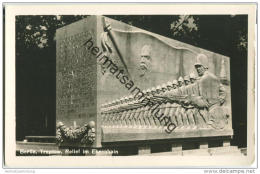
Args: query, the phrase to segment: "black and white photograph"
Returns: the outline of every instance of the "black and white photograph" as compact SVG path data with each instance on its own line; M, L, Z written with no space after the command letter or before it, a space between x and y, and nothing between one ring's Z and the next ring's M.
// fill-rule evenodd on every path
M140 13L141 9L137 8L138 13L133 13L134 6L122 13L105 12L96 14L86 11L81 13L82 9L92 8L87 5L78 8L71 6L75 13L54 12L50 5L50 13L42 13L46 8L39 7L39 13L27 10L22 13L18 10L11 18L12 24L10 28L5 28L6 35L14 32L12 37L5 36L5 42L12 42L12 50L5 53L5 76L12 75L13 85L5 80L5 143L6 153L11 153L16 160L34 157L52 159L77 158L90 160L100 156L102 160L109 159L146 158L154 160L169 157L185 162L181 159L195 158L202 167L215 158L229 160L232 165L251 165L256 157L255 140L255 113L254 94L249 92L254 90L254 72L255 52L254 48L248 49L255 43L254 27L248 28L255 16L256 5L241 5L242 12L221 12L222 8L215 6L219 13L209 12L214 5L204 6L207 10L203 13L193 12L184 8L185 13L177 12L167 13L155 11ZM174 167L177 163L167 161L167 166ZM126 162L125 166L133 167L138 164ZM71 167L77 166L77 160L68 165ZM12 62L6 57L9 53L13 56ZM87 163L78 163L84 167L89 167ZM149 166L158 167L152 161ZM218 164L225 165L220 159ZM13 92L9 100L8 93ZM5 8L7 16L9 8ZM140 163L138 166L148 166ZM116 9L121 6L113 5ZM12 147L7 143L13 142ZM20 7L13 5L13 9ZM11 159L7 163L13 164ZM144 6L145 10L150 6ZM118 166L106 164L112 167Z

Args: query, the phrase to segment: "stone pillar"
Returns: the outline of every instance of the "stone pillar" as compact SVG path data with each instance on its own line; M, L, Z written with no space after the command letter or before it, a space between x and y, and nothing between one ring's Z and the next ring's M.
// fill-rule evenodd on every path
M139 146L138 149L138 154L141 155L150 154L151 153L151 149L150 146Z
M226 147L230 146L230 140L223 140L223 147Z
M199 149L208 149L208 142L200 142L199 147Z
M98 50L96 38L100 35L97 32L97 16L92 16L61 28L57 29L56 34L56 115L57 131L61 131L59 126L63 125L64 129L70 127L74 128L73 131L77 132L76 127L83 127L90 122L95 123L95 131L94 135L95 139L92 143L83 143L81 136L78 136L77 140L64 142L61 143L71 143L71 146L80 147L101 147L101 135L100 105L97 101L97 97L96 93L97 87L97 62L96 55L92 53L94 49ZM61 134L59 138L64 139L63 134Z
M180 143L173 143L172 146L172 152L177 155L182 155L182 144Z

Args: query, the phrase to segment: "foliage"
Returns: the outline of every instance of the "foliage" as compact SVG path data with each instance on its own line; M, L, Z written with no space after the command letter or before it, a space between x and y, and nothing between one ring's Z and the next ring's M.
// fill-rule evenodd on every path
M156 33L196 46L216 52L222 54L232 57L231 50L235 50L238 52L246 54L247 50L247 15L186 15L166 16L162 15L158 16L150 16L107 16L115 19L146 30Z
M116 16L107 16L115 19L143 29L169 37L178 40L200 47L229 56L230 56L230 50L236 50L240 52L247 52L247 15L211 15L213 16L205 15L177 15L173 16L155 15L144 15L140 16L134 15L124 15ZM29 50L38 50L44 48L55 48L55 33L57 28L59 28L86 17L81 15L59 16L16 16L16 42L17 56L24 53L26 54Z
M72 23L81 19L85 17L85 16L80 15L58 16L42 15L38 15L36 16L16 16L16 54L19 58L20 55L27 55L25 54L29 52L27 51L39 50L45 48L54 50L55 46L55 35L56 29L60 28L68 24Z

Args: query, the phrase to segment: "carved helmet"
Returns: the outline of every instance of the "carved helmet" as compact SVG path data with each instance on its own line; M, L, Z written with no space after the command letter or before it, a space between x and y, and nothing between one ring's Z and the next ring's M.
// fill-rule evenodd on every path
M189 77L191 78L189 79L196 79L196 77L194 73L190 73Z
M196 63L194 65L195 67L199 65L205 67L203 68L208 68L208 57L204 54L198 54L196 58Z
M162 85L162 89L167 89L167 85L165 83Z
M117 99L116 102L118 104L122 103L121 102L120 99Z
M135 96L131 95L127 98L130 100L134 98L134 97Z
M113 100L112 103L114 106L116 104L116 100Z
M113 101L112 101L108 103L108 107L111 108L113 105Z
M185 76L184 79L184 81L190 81L190 77L189 76Z
M171 87L172 85L173 84L169 81L168 83L167 81L167 86Z
M152 86L151 92L155 92L157 90L153 87Z
M178 85L178 84L177 80L173 80L172 84L174 85Z
M156 91L161 90L162 87L159 85L156 87Z
M125 102L129 100L130 99L126 96L125 98L124 96L124 100Z
M151 89L147 89L146 91L146 95L148 93L151 93Z
M184 82L184 79L180 76L178 80L178 82Z

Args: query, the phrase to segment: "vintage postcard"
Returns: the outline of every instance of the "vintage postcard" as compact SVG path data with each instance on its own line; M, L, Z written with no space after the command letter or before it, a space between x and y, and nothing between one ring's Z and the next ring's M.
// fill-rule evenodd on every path
M129 168L140 167L156 168L195 167L240 167L253 165L256 161L255 86L256 4L236 4L107 4L27 4L5 3L5 70L4 161L6 167L81 167L90 168L125 167Z

